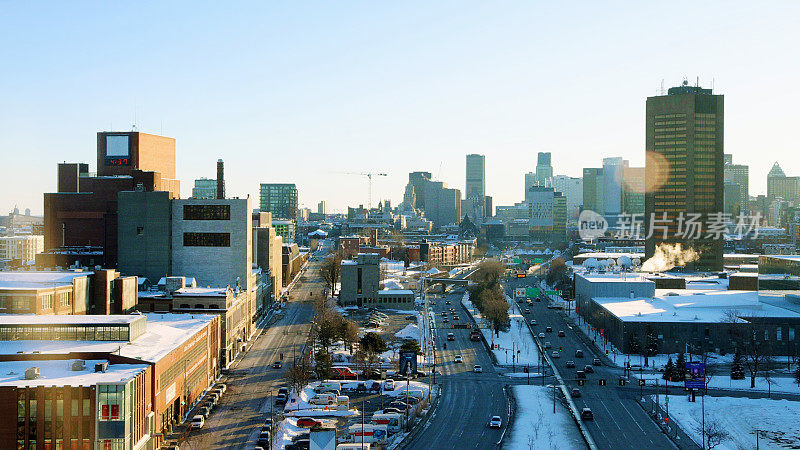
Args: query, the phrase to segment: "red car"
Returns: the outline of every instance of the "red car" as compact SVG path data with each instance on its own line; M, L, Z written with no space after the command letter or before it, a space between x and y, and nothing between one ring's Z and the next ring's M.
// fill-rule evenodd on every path
M311 428L317 425L321 425L321 422L312 418L308 417L302 417L304 418L299 418L297 421L297 427Z

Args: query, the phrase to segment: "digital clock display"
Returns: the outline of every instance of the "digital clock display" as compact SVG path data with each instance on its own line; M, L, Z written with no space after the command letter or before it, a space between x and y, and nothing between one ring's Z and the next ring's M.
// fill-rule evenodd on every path
M108 158L108 156L105 160L106 165L109 166L126 166L130 165L130 159L128 158Z

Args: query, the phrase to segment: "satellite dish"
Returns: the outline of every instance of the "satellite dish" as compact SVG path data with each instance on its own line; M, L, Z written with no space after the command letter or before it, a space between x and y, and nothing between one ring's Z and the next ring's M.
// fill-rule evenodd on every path
M620 267L624 269L628 269L632 267L632 263L631 259L627 256L623 256L618 257L617 263Z

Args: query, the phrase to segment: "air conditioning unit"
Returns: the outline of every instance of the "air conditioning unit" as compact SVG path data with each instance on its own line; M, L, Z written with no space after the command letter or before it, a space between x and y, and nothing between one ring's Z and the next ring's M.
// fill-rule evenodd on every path
M109 362L102 362L100 363L96 363L95 366L95 372L101 372L105 373L107 371L108 363Z
M86 369L86 364L84 360L77 360L72 362L71 369L73 371L82 371Z
M34 380L39 378L40 376L40 371L38 367L31 367L25 370L25 379L28 380Z

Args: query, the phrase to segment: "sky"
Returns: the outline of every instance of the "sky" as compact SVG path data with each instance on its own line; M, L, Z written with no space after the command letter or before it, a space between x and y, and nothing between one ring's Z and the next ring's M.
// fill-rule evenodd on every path
M486 154L486 190L497 206L522 201L524 173L535 170L537 151L552 152L554 173L580 177L583 167L599 167L603 157L623 156L635 166L644 164L645 99L688 79L725 95L725 152L733 154L734 162L750 166L750 195L766 192L766 173L776 160L788 175L800 175L800 153L793 131L800 102L800 60L798 56L800 2L533 2L456 1L348 2L3 2L0 12L0 215L17 206L42 213L42 193L55 191L57 162L88 162L95 171L96 132L131 130L175 137L182 196L189 196L194 178L214 177L217 158L225 160L228 196L251 196L257 206L259 183L292 182L298 186L301 205L313 208L324 199L332 212L367 203L367 178L349 173L387 172L373 181L373 204L386 197L398 205L410 172L424 170L453 187L464 189L466 153Z

